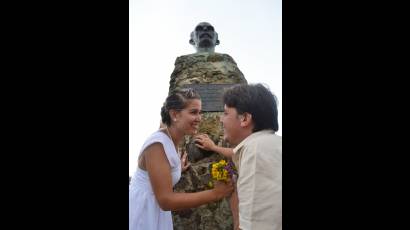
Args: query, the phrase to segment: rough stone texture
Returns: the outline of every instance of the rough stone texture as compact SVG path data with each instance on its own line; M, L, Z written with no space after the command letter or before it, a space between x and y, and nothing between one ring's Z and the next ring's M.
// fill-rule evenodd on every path
M177 58L175 62L175 68L171 76L169 92L178 88L182 88L188 84L223 84L248 83L234 61L229 55L216 53L211 54L207 53L195 53L197 54L185 55ZM197 208L172 212L174 225L175 230L229 230L233 229L231 210L227 198L220 201L204 205ZM191 163L190 169L183 173L181 178L174 188L175 191L182 192L197 192L209 189L210 173L210 164L225 158L217 153L198 149L192 141L192 137L186 137L184 142L180 147L182 151L187 150L188 154L188 158ZM218 145L226 147L227 145L223 140L223 131L220 122L222 112L204 112L199 129L199 133L206 133Z
M224 200L200 206L201 207L179 211L172 211L173 215L174 229L177 230L191 229L206 230L215 230L219 229L224 230L231 230L233 226L231 212L229 206L228 200L224 198ZM213 153L212 155L194 163L188 171L183 174L180 180L174 189L174 191L183 192L197 192L209 189L208 183L210 180L209 168L212 163L218 161L223 158Z
M197 54L186 55L178 57L175 62L175 67L171 76L169 90L171 92L176 89L180 88L180 86L188 84L209 83L247 83L242 72L240 71L232 57L226 54L212 53L213 54L205 53L195 53Z

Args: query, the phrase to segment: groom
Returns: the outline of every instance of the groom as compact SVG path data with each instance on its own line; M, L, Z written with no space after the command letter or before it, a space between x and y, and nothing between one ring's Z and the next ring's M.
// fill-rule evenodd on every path
M267 88L260 84L255 85L243 85L235 86L226 90L223 96L224 108L224 113L221 119L223 125L224 137L234 147L232 158L238 171L237 188L237 193L239 213L239 229L244 230L282 230L282 137L275 134L278 129L278 114L276 98ZM235 204L231 210L236 210Z

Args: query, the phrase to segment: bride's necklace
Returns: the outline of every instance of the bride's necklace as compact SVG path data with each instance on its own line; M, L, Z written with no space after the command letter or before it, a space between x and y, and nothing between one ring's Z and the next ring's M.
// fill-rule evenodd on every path
M175 145L175 143L168 129L168 126L166 126L166 131L170 138L177 152L178 152L178 149Z

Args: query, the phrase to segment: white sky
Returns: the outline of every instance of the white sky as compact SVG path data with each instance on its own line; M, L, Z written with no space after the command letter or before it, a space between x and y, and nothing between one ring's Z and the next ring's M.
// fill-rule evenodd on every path
M265 83L278 98L279 102L279 129L278 134L282 136L282 0L209 0L205 1L191 0L130 0L129 5L129 141L129 172L131 177L137 166L137 157L141 147L146 138L159 127L160 117L160 109L168 93L170 76L174 68L175 59L179 56L194 53L195 49L189 42L190 34L198 23L203 21L211 23L218 34L220 44L215 48L215 52L229 54L235 61L249 83Z

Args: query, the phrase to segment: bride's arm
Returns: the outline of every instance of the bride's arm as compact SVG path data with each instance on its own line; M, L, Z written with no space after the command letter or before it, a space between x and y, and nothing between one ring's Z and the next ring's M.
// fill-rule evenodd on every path
M148 173L154 194L162 210L177 210L197 207L201 205L219 200L231 194L233 190L233 186L232 183L228 184L222 183L217 183L214 189L193 193L177 193L173 192L171 168L162 145L158 143L156 143L147 148L144 152L145 158L145 163Z

